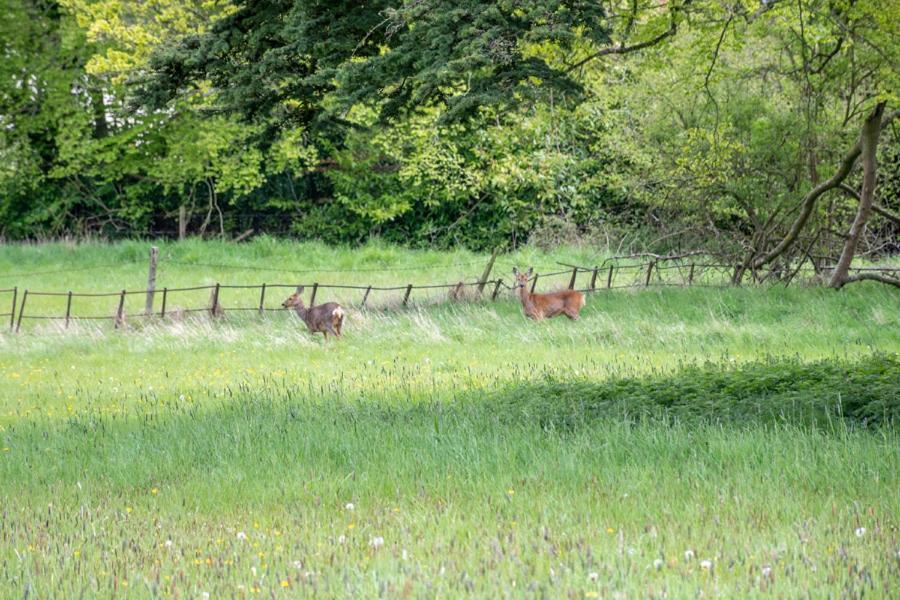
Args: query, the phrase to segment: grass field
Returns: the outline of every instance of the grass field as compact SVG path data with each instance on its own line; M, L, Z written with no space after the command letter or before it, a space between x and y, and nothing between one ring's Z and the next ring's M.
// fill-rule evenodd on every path
M73 323L68 331L44 323L0 340L0 597L250 597L257 596L514 597L855 596L890 597L900 576L900 293L868 282L837 292L813 287L654 289L591 294L580 321L529 322L514 301L444 304L383 312L350 310L344 340L326 345L285 312L148 323L115 332L108 323ZM478 276L487 256L407 251L375 244L357 251L263 240L242 246L193 242L162 246L161 287L209 282L260 283L260 272L195 264L268 265L273 269L388 268L396 272L341 272L341 281L426 282ZM143 287L145 244L28 246L0 248L0 287L115 291ZM549 268L557 261L596 264L599 257L587 250L567 249L548 254L530 250L502 260ZM40 271L27 280L11 274Z

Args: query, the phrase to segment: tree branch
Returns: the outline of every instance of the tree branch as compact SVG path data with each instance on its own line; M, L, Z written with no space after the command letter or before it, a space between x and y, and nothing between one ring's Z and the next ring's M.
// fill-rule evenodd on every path
M862 281L875 281L900 288L900 279L875 273L860 273L855 275L848 277L842 282L838 288L842 287L847 284Z

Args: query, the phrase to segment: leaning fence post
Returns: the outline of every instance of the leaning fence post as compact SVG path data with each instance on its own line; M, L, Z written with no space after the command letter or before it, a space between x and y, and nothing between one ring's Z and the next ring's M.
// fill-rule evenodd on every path
M259 305L259 314L262 315L264 314L264 304L266 288L266 283L261 284L261 291Z
M405 295L403 300L402 305L405 306L409 303L408 302L413 286L412 284L409 284L406 289Z
M165 318L167 298L167 287L163 287L160 318Z
M572 290L573 288L574 290L577 275L578 269L577 267L573 267L572 275L570 280L568 289Z
M149 316L153 311L154 294L156 282L157 261L158 255L158 249L156 246L152 246L150 250L150 258L148 274L148 280L145 304L145 314Z
M68 328L70 319L71 308L72 298L72 293L73 292L69 291L67 297L67 305L65 319L65 328Z
M17 298L17 286L13 288L12 305L10 320L10 331L12 331L14 327L15 322L15 318Z
M21 305L19 308L18 318L15 331L19 333L27 299L28 294L28 290L25 288Z
M494 265L496 259L500 251L500 247L494 248L494 250L479 281L477 291L479 297L483 292L485 285L487 284L488 278Z
M366 306L367 300L372 289L372 285L369 285L366 290L363 297L361 306L366 309Z
M595 266L593 270L589 289L593 292L596 288L596 282L598 275L598 271L599 267Z
M614 265L610 264L609 270L607 278L607 289L610 289L611 287L614 271Z
M117 329L124 326L125 317L124 316L124 306L126 291L122 290L119 300L119 302L114 321L114 328Z
M219 305L219 299L220 285L217 281L214 288L210 311L212 317L218 317L221 313L221 309Z
M497 279L491 296L491 301L495 301L497 298L502 281L502 279Z
M536 285L538 278L539 274L535 273L531 288L531 290L530 290L532 294L534 293Z
M311 296L310 301L310 307L311 309L315 305L315 301L317 293L318 285L319 285L317 282L313 284Z
M653 268L655 264L655 262L654 261L650 261L648 265L645 282L645 287L649 285Z
M695 264L691 263L689 272L688 283L689 286L692 285L693 280L694 276Z

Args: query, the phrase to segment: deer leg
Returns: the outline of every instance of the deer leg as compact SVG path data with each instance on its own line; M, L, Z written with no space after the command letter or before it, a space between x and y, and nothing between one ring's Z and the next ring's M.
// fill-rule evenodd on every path
M328 336L328 334L327 330L322 331L322 332L324 336L324 340L327 345Z
M334 323L334 327L335 331L334 332L338 337L342 336L341 327L342 329L342 323L343 319L337 319Z

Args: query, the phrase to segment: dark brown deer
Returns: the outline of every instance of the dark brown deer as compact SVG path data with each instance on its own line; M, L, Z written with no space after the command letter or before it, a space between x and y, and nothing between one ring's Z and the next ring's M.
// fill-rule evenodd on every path
M530 267L527 272L520 272L517 267L513 269L515 280L513 289L519 297L522 303L524 312L527 316L535 320L540 320L544 318L549 318L564 314L571 320L579 320L579 310L585 305L584 294L575 290L565 290L544 294L534 294L530 293L527 286L529 278L533 272L533 268Z
M297 314L306 324L311 334L322 332L326 341L329 333L337 337L341 337L341 330L346 311L338 303L330 302L308 308L304 304L301 296L305 286L299 286L293 294L281 304L285 308L293 308Z

